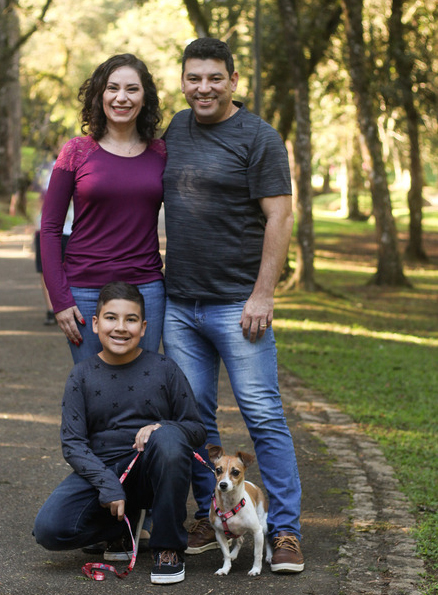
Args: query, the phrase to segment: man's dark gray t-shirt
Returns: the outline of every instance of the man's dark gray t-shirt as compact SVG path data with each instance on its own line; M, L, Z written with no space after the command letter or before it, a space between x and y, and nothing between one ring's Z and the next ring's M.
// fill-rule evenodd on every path
M259 117L248 112L244 106L235 102L240 108L237 113L225 121L210 125L198 124L191 109L182 111L175 116L165 134L168 157L163 181L167 239L166 254L166 290L171 297L197 299L232 300L248 299L259 271L266 222L258 199L274 196L291 194L291 178L286 149L277 132Z

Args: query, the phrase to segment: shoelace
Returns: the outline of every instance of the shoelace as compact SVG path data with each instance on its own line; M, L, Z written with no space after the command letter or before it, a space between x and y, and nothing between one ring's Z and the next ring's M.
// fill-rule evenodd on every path
M202 519L201 520L195 521L191 527L190 527L188 532L190 533L194 533L198 532L205 533L211 530L211 526L208 520Z
M169 564L173 566L177 564L178 563L178 559L176 553L176 552L170 550L166 550L164 551L159 553L158 558L158 565L160 568L162 564Z
M291 536L282 536L274 538L274 548L283 548L288 549L298 554L298 546L299 542L295 537Z

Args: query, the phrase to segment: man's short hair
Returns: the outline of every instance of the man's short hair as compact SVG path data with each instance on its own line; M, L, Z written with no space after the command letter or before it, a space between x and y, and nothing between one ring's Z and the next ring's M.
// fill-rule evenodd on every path
M186 47L183 54L182 63L182 71L184 74L186 60L191 58L204 60L213 59L224 61L226 66L227 71L231 77L234 71L234 60L229 47L226 43L214 38L205 37L194 40Z
M101 289L96 308L96 316L98 317L103 306L110 301L114 299L121 299L137 303L140 307L142 320L145 320L145 307L143 295L140 292L136 286L120 281L116 282L111 282L107 284Z

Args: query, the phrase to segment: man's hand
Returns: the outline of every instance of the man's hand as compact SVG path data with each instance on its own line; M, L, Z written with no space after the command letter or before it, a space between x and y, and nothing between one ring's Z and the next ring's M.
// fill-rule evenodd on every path
M287 255L293 224L293 218L290 195L280 195L259 199L259 203L266 219L266 223L261 260L258 276L251 295L243 309L240 323L244 337L249 338L250 342L254 342L263 336L267 328L272 324L274 307L274 291Z
M121 521L124 519L125 505L125 501L123 500L118 500L116 501L112 501L108 503L102 504L103 509L104 508L109 508L112 516L116 516L119 521Z
M274 307L274 301L273 297L267 297L257 296L254 292L247 301L243 309L240 323L244 337L249 339L253 344L257 338L261 338L264 334L267 328L272 324Z
M136 436L135 441L133 445L133 448L140 452L144 452L144 446L148 441L152 433L153 432L161 427L161 425L157 423L156 424L152 424L142 427L138 432Z

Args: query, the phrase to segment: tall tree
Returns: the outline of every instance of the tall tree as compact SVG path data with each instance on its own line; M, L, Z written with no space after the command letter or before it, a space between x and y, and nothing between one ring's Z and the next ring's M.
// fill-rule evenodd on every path
M297 217L297 246L296 267L289 285L306 289L308 291L315 291L314 268L314 236L312 206L311 169L311 134L309 96L309 74L300 33L299 18L296 2L292 0L279 0L279 9L283 17L285 37L294 88L294 102L296 129L294 144L294 175L297 194L295 202Z
M283 23L288 64L291 74L290 80L293 86L294 96L295 135L294 144L294 176L296 185L297 241L297 254L295 271L287 284L289 287L302 288L308 291L315 291L316 287L314 276L314 236L312 206L312 192L311 179L312 171L309 79L327 48L331 36L336 29L340 18L341 12L336 0L326 0L312 5L313 11L307 15L307 27L302 24L297 0L277 0ZM305 56L310 49L309 58Z
M366 49L363 32L362 14L363 10L363 0L341 0L344 11L349 52L349 67L360 129L363 136L370 155L371 165L370 184L376 227L378 251L378 259L377 270L370 283L378 285L401 286L410 284L404 275L402 263L398 248L398 241L395 221L393 217L390 196L382 153L382 145L379 137L372 96L370 92L370 79L365 59Z
M359 206L359 193L363 190L362 165L363 161L360 143L360 140L357 134L353 134L350 138L349 149L346 164L348 181L347 186L347 207L348 219L356 221L366 220L367 216L361 213Z
M19 140L20 126L18 67L18 52L10 53L10 48L15 46L19 37L19 23L17 14L14 6L6 0L0 0L0 129L0 202L8 204L14 191L16 191L20 173L20 144Z
M37 19L26 32L21 34L17 10L18 2L11 0L0 0L0 137L0 202L9 203L12 193L18 190L20 175L20 90L18 74L19 50L36 31L43 21L52 0L46 0Z
M401 102L406 115L410 152L410 174L411 184L408 194L408 202L410 215L409 230L409 239L405 254L412 260L427 261L428 259L423 247L422 235L423 175L419 137L419 124L420 118L414 100L412 73L414 61L406 46L405 35L405 27L402 20L404 0L392 0L392 10L389 22L389 51L396 68L399 89L401 93Z

